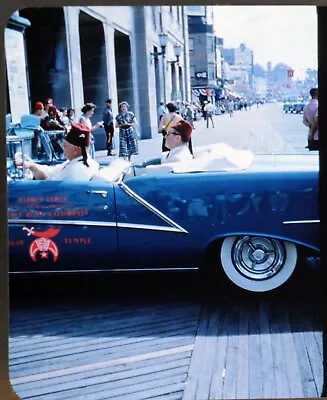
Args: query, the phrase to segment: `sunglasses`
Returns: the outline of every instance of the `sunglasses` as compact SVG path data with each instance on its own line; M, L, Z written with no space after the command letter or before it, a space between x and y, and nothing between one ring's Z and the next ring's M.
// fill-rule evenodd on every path
M171 134L175 136L180 136L182 135L176 132L171 132L170 130L167 134L167 136Z

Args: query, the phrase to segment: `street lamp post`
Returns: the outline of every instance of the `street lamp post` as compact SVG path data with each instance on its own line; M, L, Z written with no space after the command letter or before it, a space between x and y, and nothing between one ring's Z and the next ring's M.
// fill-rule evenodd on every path
M175 60L167 61L167 67L168 69L168 64L173 65L171 66L175 68L175 64L176 65L179 66L179 57L181 56L182 50L182 46L176 43L174 46L174 53L176 58ZM173 87L175 87L175 91L176 93L173 93L173 97L173 98L176 97L175 100L179 99L178 98L178 92L176 88L177 88L177 82L176 69L175 69L174 76L175 81ZM179 76L179 70L178 72L178 78ZM174 94L176 94L176 96L175 97Z
M162 60L163 84L163 94L164 104L166 104L166 85L165 66L165 60L166 48L168 40L168 36L166 33L162 32L158 35L159 40L159 44L161 48L161 52L152 52L149 54L155 58L153 59L159 59L157 58L161 55L162 56Z

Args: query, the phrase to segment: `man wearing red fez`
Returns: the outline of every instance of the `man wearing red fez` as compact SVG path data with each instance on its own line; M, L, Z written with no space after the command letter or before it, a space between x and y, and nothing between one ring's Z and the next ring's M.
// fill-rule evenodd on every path
M40 118L42 117L44 110L44 106L42 102L36 102L34 109L34 111L33 115L34 115Z
M24 166L30 170L31 170L35 178L39 180L63 180L86 181L90 180L95 173L99 168L99 164L88 155L88 147L90 143L90 131L86 126L79 123L74 123L65 138L64 150L67 161L55 166L51 166L41 165L34 162L28 157L24 156ZM17 166L22 166L22 153L15 153L15 162Z
M178 162L187 162L192 161L193 157L190 151L189 142L191 138L192 130L193 130L192 126L188 121L184 120L180 120L175 124L170 127L166 136L166 141L165 146L171 151L163 153L161 160L161 164L167 163Z

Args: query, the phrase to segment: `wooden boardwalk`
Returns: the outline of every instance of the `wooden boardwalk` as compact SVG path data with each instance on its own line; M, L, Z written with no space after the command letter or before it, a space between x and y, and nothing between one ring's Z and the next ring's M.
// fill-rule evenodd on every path
M23 399L59 400L80 399L94 400L105 399L130 400L145 399L166 400L181 399L185 400L226 398L233 399L320 397L323 383L322 329L317 306L306 301L292 302L262 296L256 301L235 300L223 299L207 303L193 299L166 301L136 301L88 304L83 303L24 307L13 307L11 314L10 333L10 378L15 391Z

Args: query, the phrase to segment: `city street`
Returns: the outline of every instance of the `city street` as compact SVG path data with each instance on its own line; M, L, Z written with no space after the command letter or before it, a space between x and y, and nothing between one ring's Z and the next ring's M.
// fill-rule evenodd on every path
M192 136L193 146L200 146L220 142L224 142L236 148L245 149L249 149L256 153L272 153L276 152L299 153L307 153L306 144L307 129L302 122L302 114L284 114L281 103L270 103L262 105L258 108L254 106L249 111L234 111L233 116L225 115L216 115L214 118L215 127L206 128L206 123L203 119L194 123L195 129ZM158 136L151 139L139 141L139 155L132 157L132 161L137 162L145 160L154 157L159 156L161 149L161 143L162 137L159 133ZM101 160L109 160L105 157L106 151L99 151L96 156ZM115 133L116 154L118 152L118 129Z

